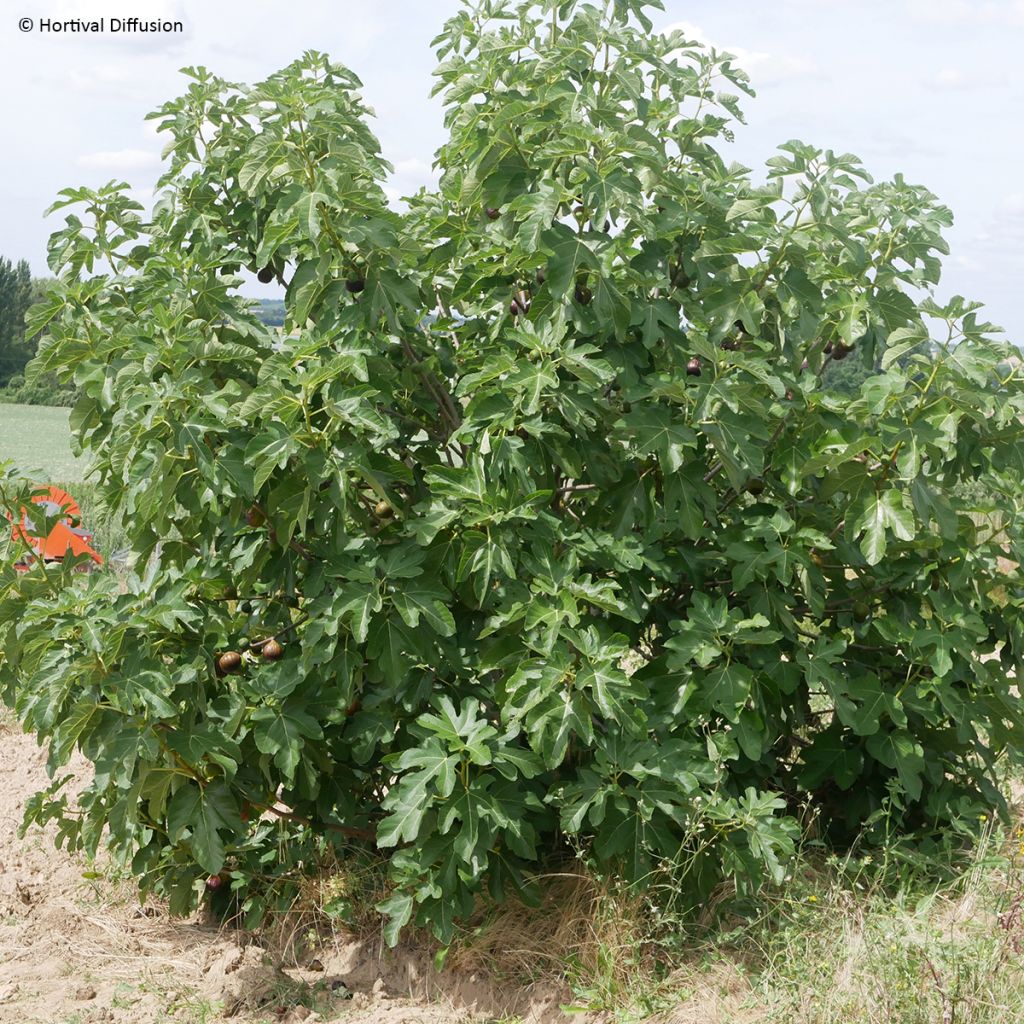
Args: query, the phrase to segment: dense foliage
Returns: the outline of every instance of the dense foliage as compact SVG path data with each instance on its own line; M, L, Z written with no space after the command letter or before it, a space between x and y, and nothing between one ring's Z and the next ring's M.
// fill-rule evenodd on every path
M314 52L251 88L193 69L188 92L153 115L170 138L162 198L147 223L122 185L66 191L57 206L76 208L50 245L58 286L32 317L49 335L36 366L83 388L72 428L94 459L105 500L121 512L139 562L127 579L0 571L0 685L27 725L49 739L55 772L78 746L98 769L76 817L57 786L33 807L36 818L59 817L68 842L95 849L105 828L141 880L184 911L202 894L204 878L226 871L256 917L267 885L300 868L319 842L370 843L390 857L389 939L413 918L446 939L477 897L523 887L544 858L574 845L634 880L671 861L696 899L727 878L742 891L782 875L802 807L813 806L837 842L883 811L888 827L927 836L1000 806L996 761L1024 744L1021 711L1006 670L1021 670L1021 585L1000 557L1020 558L1021 378L970 302L932 298L950 215L930 193L901 179L875 184L855 158L788 141L758 183L714 149L733 129L748 81L726 56L653 29L641 0L591 4L490 0L453 17L436 41L449 138L438 154L441 184L392 211L381 187L387 172L352 73ZM287 284L285 332L265 328L238 293L241 265ZM885 354L851 396L819 385L830 361L872 361ZM1005 532L996 538L956 484L976 480L1005 507Z

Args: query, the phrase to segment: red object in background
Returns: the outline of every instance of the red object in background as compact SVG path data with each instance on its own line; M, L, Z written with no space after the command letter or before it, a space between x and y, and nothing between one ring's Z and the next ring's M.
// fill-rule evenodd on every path
M38 506L46 517L62 516L45 536L38 535L43 523L36 524L27 509L22 508L19 522L13 526L14 541L28 543L37 558L41 558L45 561L59 561L68 555L86 555L97 565L103 565L103 559L91 546L93 534L80 526L80 507L73 497L61 489L51 486L33 495L32 504ZM18 562L15 567L19 571L27 571L30 566L28 562Z

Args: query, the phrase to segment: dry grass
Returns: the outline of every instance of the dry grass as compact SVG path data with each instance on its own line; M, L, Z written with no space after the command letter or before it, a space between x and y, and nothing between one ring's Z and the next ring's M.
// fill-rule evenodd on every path
M502 977L536 980L563 980L568 966L580 982L597 979L621 989L628 989L643 972L641 962L645 956L645 940L641 899L622 892L615 892L608 883L582 871L541 875L542 900L534 907L514 898L470 922L450 952L447 963L458 970L487 972Z

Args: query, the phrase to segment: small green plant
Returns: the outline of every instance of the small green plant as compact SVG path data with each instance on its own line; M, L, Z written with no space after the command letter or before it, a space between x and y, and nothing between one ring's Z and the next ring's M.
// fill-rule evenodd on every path
M1022 378L972 302L934 298L950 211L901 177L875 184L856 158L791 140L769 159L763 181L722 160L715 143L732 135L749 82L728 56L653 30L648 3L486 0L451 17L435 42L449 137L437 153L441 184L392 211L382 186L388 171L351 71L314 52L250 88L190 68L188 91L153 114L169 141L161 198L148 221L123 184L65 190L54 208L73 210L49 245L57 283L30 318L46 335L33 368L81 390L71 426L138 560L126 579L0 568L0 688L26 724L49 740L54 773L80 748L97 768L74 816L58 784L32 804L30 820L59 819L63 841L93 852L105 836L141 881L186 912L223 876L247 921L290 906L304 870L329 848L374 847L388 860L387 941L413 921L447 944L480 901L532 895L535 869L574 846L625 883L643 883L666 860L676 864L681 908L700 908L717 889L743 898L785 878L802 816L812 809L828 842L847 844L871 821L876 841L909 834L926 843L1005 808L993 771L1024 746L1024 720L1010 674L1022 672L1021 591L999 560L1020 560ZM241 265L286 284L284 330L267 328L239 293ZM956 486L975 478L1004 506L1001 535L980 528ZM848 395L820 385L827 366L847 359L873 369ZM0 502L14 514L27 493L17 475L3 471Z

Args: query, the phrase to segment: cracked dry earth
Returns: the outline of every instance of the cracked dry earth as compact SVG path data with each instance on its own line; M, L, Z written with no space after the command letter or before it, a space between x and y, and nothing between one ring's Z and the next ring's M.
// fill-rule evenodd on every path
M276 965L269 952L242 933L217 930L196 920L173 920L157 907L140 907L128 884L119 884L113 873L56 849L50 830L33 829L22 839L17 834L27 799L48 784L45 753L36 740L0 720L0 1024L215 1024L228 1020L249 1024L343 1021L353 1024L442 1024L515 1018L527 1024L552 1024L570 1019L558 1009L569 993L556 989L511 992L472 975L436 974L427 955L414 950L387 956L379 947L342 939L325 939L306 969ZM78 779L88 779L88 764L77 760L70 767Z

